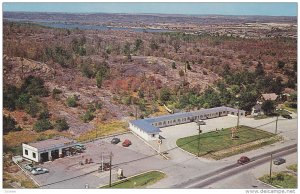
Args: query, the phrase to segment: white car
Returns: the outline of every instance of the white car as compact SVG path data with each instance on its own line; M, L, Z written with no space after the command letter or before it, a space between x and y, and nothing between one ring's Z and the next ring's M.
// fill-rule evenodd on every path
M33 168L31 172L34 176L35 175L47 173L49 172L49 170L45 168Z

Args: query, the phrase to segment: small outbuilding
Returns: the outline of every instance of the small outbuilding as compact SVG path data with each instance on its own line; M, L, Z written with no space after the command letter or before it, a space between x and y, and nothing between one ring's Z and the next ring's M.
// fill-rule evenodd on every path
M23 152L23 157L31 160L35 162L44 162L49 161L68 155L69 149L70 149L75 146L77 142L74 140L64 137L57 137L57 138L40 141L32 143L24 144L23 142L22 146Z

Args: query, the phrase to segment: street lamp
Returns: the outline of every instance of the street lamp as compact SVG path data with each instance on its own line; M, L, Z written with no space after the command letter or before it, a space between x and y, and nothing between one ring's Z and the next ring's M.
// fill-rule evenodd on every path
M199 126L198 133L198 154L197 154L199 158L200 156L200 134L202 133L201 126L202 123L198 121L197 124Z

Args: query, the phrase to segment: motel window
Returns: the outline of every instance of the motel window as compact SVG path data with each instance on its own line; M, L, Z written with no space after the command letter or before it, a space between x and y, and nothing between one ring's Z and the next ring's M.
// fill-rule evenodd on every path
M32 157L33 155L33 158L36 158L36 153L33 153Z
M234 115L234 112L231 112L232 115Z
M165 126L166 122L166 121L164 121L163 123Z
M155 134L152 134L152 137L155 137Z
M28 155L28 150L25 149L25 155Z
M203 118L203 115L201 115L200 118Z
M162 125L162 122L159 122L159 125Z
M223 111L224 115L226 112L227 111Z
M173 120L174 123L176 123L176 120Z
M166 122L169 124L169 121Z
M182 120L178 119L178 123L179 122Z

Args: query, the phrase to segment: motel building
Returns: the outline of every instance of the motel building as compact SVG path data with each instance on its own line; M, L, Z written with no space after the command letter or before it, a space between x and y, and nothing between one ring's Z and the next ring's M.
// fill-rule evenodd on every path
M25 143L22 144L23 152L23 157L31 160L35 162L42 162L51 161L58 158L68 155L69 155L70 151L71 148L77 143L74 140L63 137L57 137L57 138L40 141L32 143L24 144Z
M129 127L134 133L142 138L147 141L158 140L159 138L159 134L161 131L159 128L165 127L182 124L196 121L231 115L232 116L245 116L245 111L233 108L223 106L214 108L197 110L198 111L176 113L174 114L150 118L135 120L129 122Z

